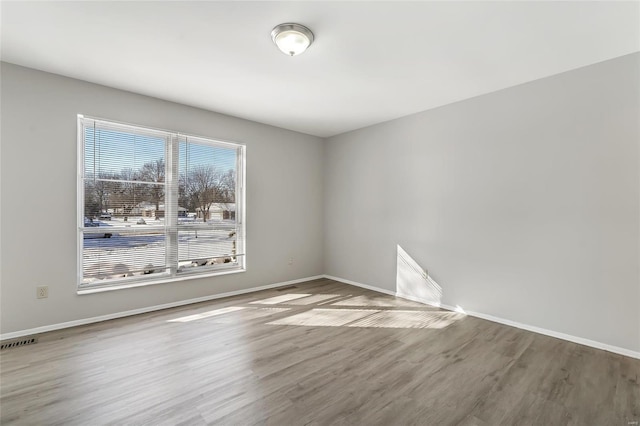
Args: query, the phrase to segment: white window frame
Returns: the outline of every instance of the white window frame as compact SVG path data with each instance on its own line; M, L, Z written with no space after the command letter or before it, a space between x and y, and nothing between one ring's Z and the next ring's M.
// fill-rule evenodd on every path
M237 273L246 271L246 237L245 210L246 192L245 188L246 166L246 144L152 128L86 116L78 114L77 119L77 168L77 293L82 294L165 283ZM92 283L83 283L83 249L85 233L101 233L99 229L86 228L84 223L85 153L85 124L96 122L102 126L135 133L159 136L165 139L165 217L163 226L166 238L167 272L123 278L103 280ZM236 172L235 211L237 225L236 246L236 262L232 264L223 264L178 270L178 233L187 230L206 229L206 225L179 225L177 209L178 205L178 182L179 176L178 155L180 142L190 140L222 147L237 149Z

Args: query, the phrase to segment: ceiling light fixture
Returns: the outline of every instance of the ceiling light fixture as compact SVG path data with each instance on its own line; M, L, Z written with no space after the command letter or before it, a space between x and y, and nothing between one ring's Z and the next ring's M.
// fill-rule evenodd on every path
M271 33L272 40L282 52L288 55L293 56L303 53L312 43L314 40L314 35L308 28L302 25L294 23L285 23L276 26Z

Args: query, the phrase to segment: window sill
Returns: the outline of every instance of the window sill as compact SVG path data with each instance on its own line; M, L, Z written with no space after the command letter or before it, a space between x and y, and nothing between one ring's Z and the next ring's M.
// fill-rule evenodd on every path
M173 276L155 280L144 281L140 281L132 283L127 283L110 285L106 285L101 287L89 288L82 288L77 290L77 295L82 295L98 293L109 291L119 290L160 284L164 284L211 277L240 273L246 272L246 268L235 268L226 270L213 272L204 274L187 274L179 276Z

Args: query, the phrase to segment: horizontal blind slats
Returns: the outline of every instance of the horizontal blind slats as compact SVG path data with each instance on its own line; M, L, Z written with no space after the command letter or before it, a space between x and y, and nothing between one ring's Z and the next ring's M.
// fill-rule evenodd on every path
M83 190L82 223L80 228L82 247L82 284L102 286L110 282L141 279L147 275L215 268L238 264L244 253L239 253L241 228L236 217L237 166L242 149L239 145L98 120L84 118L82 135L84 159L80 177ZM167 164L178 164L173 172L167 169Z

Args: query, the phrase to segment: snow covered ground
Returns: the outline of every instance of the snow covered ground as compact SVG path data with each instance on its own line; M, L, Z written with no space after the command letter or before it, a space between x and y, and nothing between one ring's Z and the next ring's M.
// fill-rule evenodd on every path
M164 233L156 227L164 225L164 221L145 217L146 225L136 223L139 218L131 218L126 222L122 219L114 218L110 221L99 221L99 226L89 228L85 237L94 231L101 233L95 234L99 238L83 238L83 256L84 284L103 279L165 272L167 247ZM231 261L230 255L233 253L236 236L234 232L236 226L235 221L207 221L206 229L178 231L178 246L179 268L182 269L222 263ZM104 232L112 233L110 238L104 238ZM201 221L198 225L205 225Z

